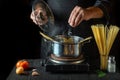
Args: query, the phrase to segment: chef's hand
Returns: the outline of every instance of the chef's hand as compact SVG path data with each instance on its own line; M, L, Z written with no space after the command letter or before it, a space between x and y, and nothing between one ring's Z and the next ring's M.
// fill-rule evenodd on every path
M69 25L73 27L75 27L79 25L84 19L84 9L82 7L76 6L75 7L72 11L68 20Z
M40 26L46 24L48 21L48 17L45 10L41 8L37 8L37 9L32 11L30 17L33 21L34 23Z
M85 9L83 9L83 8L79 6L75 6L75 7L72 11L68 20L69 25L73 27L75 27L79 25L83 20L87 21L88 20L96 18L102 18L104 16L103 12L100 8L95 6L89 7Z

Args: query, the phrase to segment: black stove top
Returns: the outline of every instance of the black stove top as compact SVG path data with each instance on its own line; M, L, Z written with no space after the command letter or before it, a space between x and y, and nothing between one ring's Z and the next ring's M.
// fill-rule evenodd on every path
M46 62L45 67L45 71L48 72L88 72L89 71L89 67L90 65L84 60L77 61L73 62L66 62L68 63L64 62L66 63L62 62L63 63L53 62L57 60L48 59Z

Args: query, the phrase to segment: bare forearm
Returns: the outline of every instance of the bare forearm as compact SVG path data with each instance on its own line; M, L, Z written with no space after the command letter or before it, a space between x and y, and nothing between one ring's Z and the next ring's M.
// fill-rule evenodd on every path
M96 7L88 7L90 8L86 8L84 14L84 20L88 20L96 18L102 18L103 16L103 12L100 8Z

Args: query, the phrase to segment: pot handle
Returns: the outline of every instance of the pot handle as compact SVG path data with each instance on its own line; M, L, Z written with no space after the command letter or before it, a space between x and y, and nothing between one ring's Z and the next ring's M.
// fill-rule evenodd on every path
M89 40L93 38L92 37L91 35L90 37L88 37L82 40L80 40L79 44L83 43L87 43L91 41Z
M47 35L41 32L40 33L45 39L55 42L53 41L57 41Z

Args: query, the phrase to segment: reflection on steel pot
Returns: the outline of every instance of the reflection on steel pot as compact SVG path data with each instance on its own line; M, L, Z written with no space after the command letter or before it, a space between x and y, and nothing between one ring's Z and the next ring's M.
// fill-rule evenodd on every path
M82 47L84 43L89 42L91 41L89 40L93 37L89 37L86 39L85 37L85 39L81 37L77 36L72 36L58 35L59 36L55 36L54 39L58 42L52 42L52 52L55 56L60 57L77 57L81 55Z

